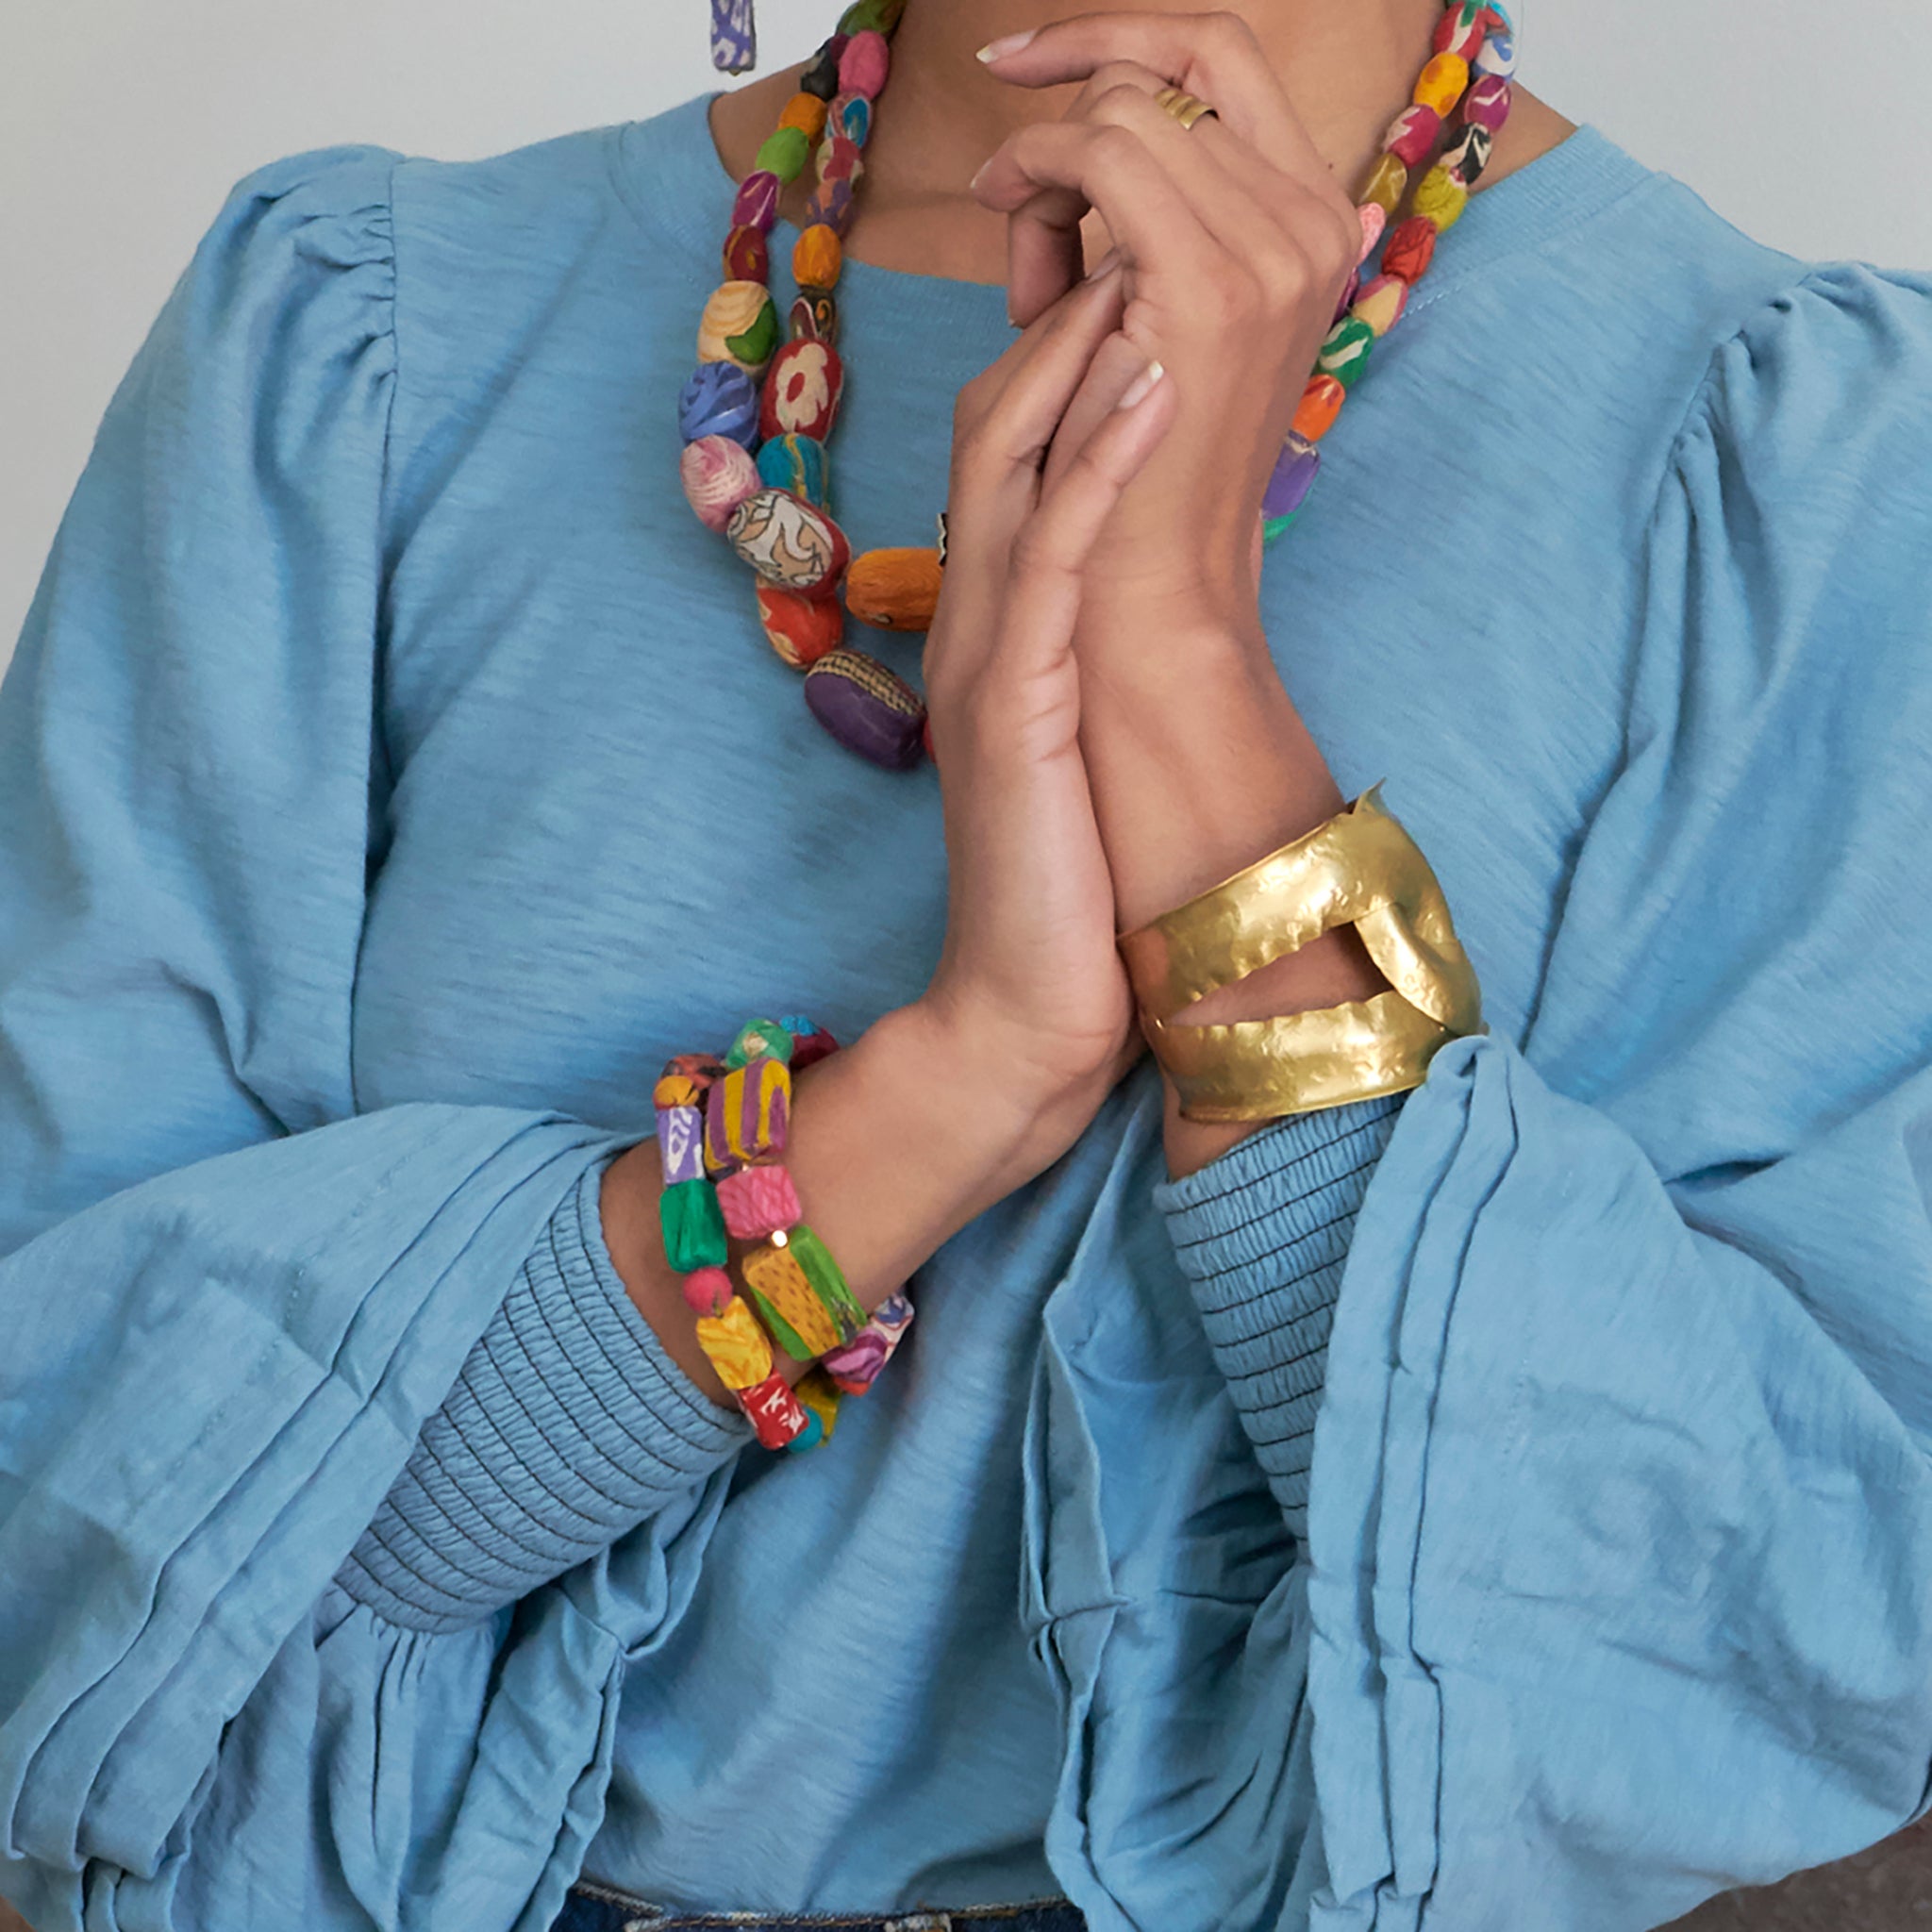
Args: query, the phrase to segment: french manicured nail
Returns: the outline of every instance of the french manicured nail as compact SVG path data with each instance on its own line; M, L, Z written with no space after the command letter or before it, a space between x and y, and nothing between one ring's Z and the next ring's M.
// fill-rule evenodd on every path
M1087 274L1084 280L1096 283L1120 266L1122 258L1118 248L1108 249Z
M1158 360L1151 360L1123 394L1116 407L1122 410L1131 409L1146 396L1164 376L1163 365Z
M1016 52L1027 45L1035 36L1037 29L1028 29L997 38L977 50L975 58L982 63L989 63Z

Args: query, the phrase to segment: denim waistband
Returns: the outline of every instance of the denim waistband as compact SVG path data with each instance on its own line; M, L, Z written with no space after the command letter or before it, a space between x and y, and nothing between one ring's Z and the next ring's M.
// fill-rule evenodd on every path
M700 1932L700 1928L735 1928L735 1932L957 1932L983 1926L990 1932L1087 1932L1083 1914L1064 1900L1035 1901L1009 1906L983 1906L945 1911L925 1910L882 1916L827 1913L775 1916L755 1912L701 1914L678 1912L597 1885L585 1883L574 1888L551 1932Z

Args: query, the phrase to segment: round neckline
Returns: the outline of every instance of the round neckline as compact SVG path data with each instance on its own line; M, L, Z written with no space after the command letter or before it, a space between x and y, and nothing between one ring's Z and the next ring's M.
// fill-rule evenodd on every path
M1478 186L1442 246L1421 291L1432 302L1507 257L1538 246L1594 217L1636 189L1666 178L1632 156L1595 124L1586 121L1563 141L1487 189ZM713 267L726 231L739 183L723 162L710 131L709 108L726 90L715 89L698 93L650 119L618 124L615 174L627 204L647 227ZM1005 285L892 268L849 257L841 278L855 290L874 289L882 299L917 299L936 309L936 318L1002 343L1011 338L1005 312ZM782 219L778 225L795 240L797 225Z

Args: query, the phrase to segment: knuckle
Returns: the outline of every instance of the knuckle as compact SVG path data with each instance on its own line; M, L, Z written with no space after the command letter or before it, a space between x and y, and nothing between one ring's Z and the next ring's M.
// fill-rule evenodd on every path
M1241 14L1228 9L1218 9L1205 16L1204 28L1222 43L1230 47L1241 46L1258 48L1248 24Z
M1111 168L1128 165L1139 157L1142 150L1142 144L1139 137L1118 123L1108 123L1097 126L1092 136L1093 158L1099 163Z
M1101 88L1095 95L1091 111L1094 117L1115 125L1125 124L1143 112L1150 99L1144 91L1124 77Z

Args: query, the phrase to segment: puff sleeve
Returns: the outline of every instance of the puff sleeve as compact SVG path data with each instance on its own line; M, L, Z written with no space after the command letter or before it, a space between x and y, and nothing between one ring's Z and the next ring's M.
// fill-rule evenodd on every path
M1643 647L1622 767L1585 834L1532 1036L1453 1041L1403 1109L1356 1222L1335 1316L1308 1497L1312 1759L1324 1869L1309 1922L1320 1928L1522 1924L1615 1932L1668 1922L1716 1891L1850 1855L1922 1814L1932 1763L1932 912L1922 860L1932 767L1932 279L1841 262L1816 268L1718 349L1675 445L1649 533Z
M1581 830L1532 1024L1450 1042L1397 1108L1274 1129L1157 1196L1195 1300L1177 1308L1169 1257L1130 1246L1099 1292L1050 1306L1028 1448L1077 1506L1040 1514L1029 1541L1029 1614L1066 1700L1072 1752L1049 1841L1093 1925L1643 1932L1717 1894L1857 1852L1924 1814L1932 1799L1932 922L1923 860L1932 767L1932 277L1833 262L1811 267L1716 347L1663 462L1641 558L1641 625L1621 760ZM1158 1158L1158 1107L1142 1108L1140 1173ZM1307 1427L1305 1474L1271 1441Z
M390 411L397 380L391 152L339 146L278 159L237 183L115 392L60 527L0 698L0 1888L41 1931L427 1924L427 1909L475 1908L468 1924L549 1924L599 1809L622 1657L675 1610L724 1493L716 1476L736 1437L671 1391L597 1244L593 1181L618 1137L558 1113L425 1104L358 1112L350 1058L350 991L390 784L377 706ZM661 1400L685 1463L675 1483L601 1484L610 1509L533 1528L496 1550L414 1461L468 1362L494 1340L495 1360L584 1419L581 1438L532 1449L600 1475ZM506 1513L556 1474L498 1452L457 1473ZM399 1510L423 1537L378 1577L368 1531L402 1549ZM552 1337L519 1353L518 1323Z

